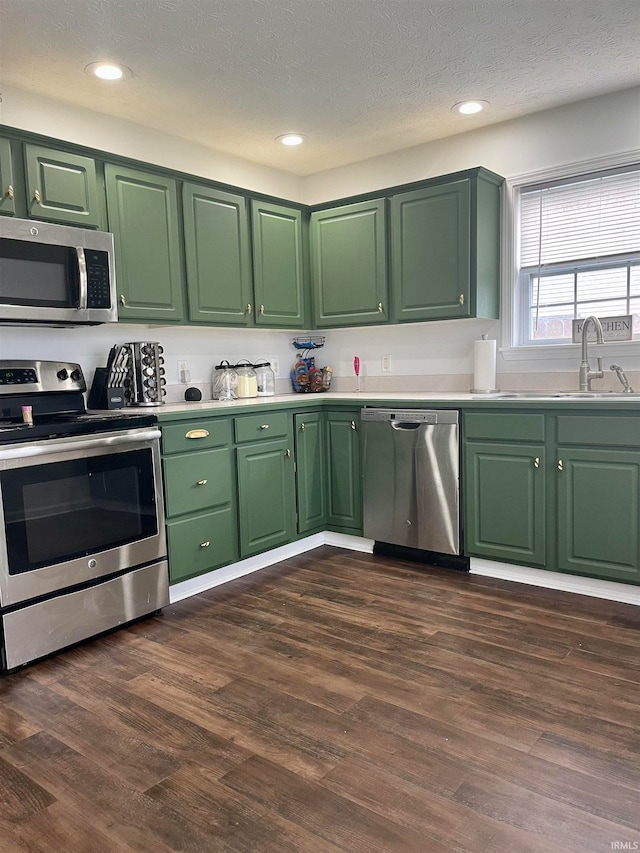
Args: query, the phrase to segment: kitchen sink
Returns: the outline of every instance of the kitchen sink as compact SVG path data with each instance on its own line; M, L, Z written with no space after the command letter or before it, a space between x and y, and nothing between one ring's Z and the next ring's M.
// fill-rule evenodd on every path
M565 399L590 399L631 400L640 398L640 392L596 391L581 391L577 390L559 391L539 391L499 391L483 395L477 395L474 399L524 399L547 398L556 399L560 398Z

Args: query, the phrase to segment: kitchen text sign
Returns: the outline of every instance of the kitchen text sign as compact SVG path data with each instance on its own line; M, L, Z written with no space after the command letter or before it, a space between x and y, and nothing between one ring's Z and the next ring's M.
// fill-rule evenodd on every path
M632 315L623 315L621 316L599 318L601 323L603 334L604 341L614 341L631 340L633 332L633 320ZM572 335L572 339L574 343L580 343L582 339L582 330L585 319L581 319L573 320ZM594 325L590 324L587 334L587 340L590 342L597 340Z

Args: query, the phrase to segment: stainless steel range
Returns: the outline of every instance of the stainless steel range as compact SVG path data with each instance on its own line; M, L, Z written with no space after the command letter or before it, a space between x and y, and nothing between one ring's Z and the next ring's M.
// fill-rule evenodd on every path
M155 611L168 604L168 577L159 450L159 433L154 415L119 412L87 414L84 402L85 380L79 364L37 361L0 361L0 516L4 526L0 542L0 670L8 670Z

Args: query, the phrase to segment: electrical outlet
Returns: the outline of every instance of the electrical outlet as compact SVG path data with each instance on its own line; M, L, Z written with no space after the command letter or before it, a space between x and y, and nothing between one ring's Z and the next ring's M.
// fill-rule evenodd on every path
M177 364L178 368L178 376L179 382L183 384L187 384L191 381L190 372L188 365L186 360L178 360Z
M391 373L391 358L390 354L383 354L381 357L381 367L382 373Z
M275 377L279 377L280 373L279 363L279 359L273 358L275 359L271 359L271 366Z

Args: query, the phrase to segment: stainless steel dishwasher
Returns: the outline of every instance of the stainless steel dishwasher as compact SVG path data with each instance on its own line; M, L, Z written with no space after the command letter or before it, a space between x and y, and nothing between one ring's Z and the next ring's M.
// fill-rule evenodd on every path
M460 554L459 469L459 412L454 410L386 409L366 408L361 410L363 436L364 533L366 537L386 543L445 554Z

